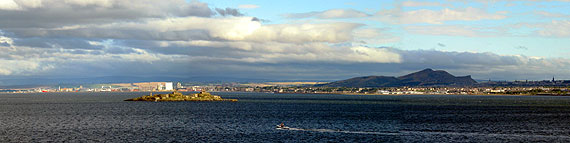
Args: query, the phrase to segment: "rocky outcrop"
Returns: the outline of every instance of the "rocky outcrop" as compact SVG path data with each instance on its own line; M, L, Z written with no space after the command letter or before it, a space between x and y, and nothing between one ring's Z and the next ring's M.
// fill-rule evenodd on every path
M236 103L237 99L222 99L220 96L212 95L209 93L204 91L199 93L184 95L180 92L174 91L173 93L167 94L156 94L154 95L152 94L136 98L128 99L124 100L127 101L153 101L157 102L162 101L231 101Z

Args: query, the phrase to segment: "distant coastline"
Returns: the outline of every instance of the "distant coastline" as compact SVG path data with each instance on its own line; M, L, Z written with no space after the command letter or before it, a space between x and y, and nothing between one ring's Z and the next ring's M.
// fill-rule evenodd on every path
M229 93L259 93L282 94L318 94L322 95L326 94L347 95L380 95L389 96L412 95L464 95L469 96L473 95L480 96L570 96L570 93L562 94L543 93L533 94L513 94L495 93L491 94L483 93L470 93L466 94L450 93L399 93L390 94L374 93L358 93L356 92L352 93L346 92L348 93L332 92L280 92L246 91L209 91L214 93L218 92ZM0 92L0 94L27 94L34 93L38 94L45 93L148 93L153 91L127 91L105 92L91 92L86 91L82 92ZM159 91L157 95L160 95L160 93L167 93L172 91ZM192 93L196 91L188 91Z
M551 94L374 94L354 93L274 93L277 94L327 94L346 95L361 95L386 96L397 96L416 95L453 95L464 96L462 95L469 96L570 96L570 94L561 95ZM265 93L263 92L258 92L261 93Z

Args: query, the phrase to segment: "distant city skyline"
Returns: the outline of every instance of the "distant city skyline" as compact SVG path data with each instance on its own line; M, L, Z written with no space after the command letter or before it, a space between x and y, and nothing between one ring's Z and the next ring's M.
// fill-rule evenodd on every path
M80 1L58 0L2 0L0 4L0 42L0 85L10 85L10 80L29 80L31 84L36 79L86 79L100 77L121 77L128 76L151 77L177 77L184 79L195 77L229 77L239 79L310 80L339 80L353 77L373 75L396 76L428 68L447 71L458 76L472 75L473 79L484 80L531 80L570 79L570 0L537 1L525 0L450 0L428 1L370 1L362 0L302 1L298 0L282 1L249 0L239 1L215 0L92 0Z

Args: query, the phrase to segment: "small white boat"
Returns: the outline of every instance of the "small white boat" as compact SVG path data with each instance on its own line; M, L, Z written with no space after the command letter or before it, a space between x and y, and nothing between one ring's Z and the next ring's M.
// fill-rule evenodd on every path
M284 130L290 129L290 127L278 125L277 124L276 129L286 129Z
M285 123L280 123L282 124L276 125L276 129L291 129L283 124Z

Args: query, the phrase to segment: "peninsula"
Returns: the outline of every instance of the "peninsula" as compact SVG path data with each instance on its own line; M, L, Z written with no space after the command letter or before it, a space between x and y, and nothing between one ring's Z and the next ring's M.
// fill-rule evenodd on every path
M219 96L213 95L205 91L198 93L193 94L185 95L177 91L175 91L169 94L156 94L154 95L152 94L136 98L128 99L124 100L127 101L157 101L155 102L162 101L226 101L237 102L237 99L223 99Z

